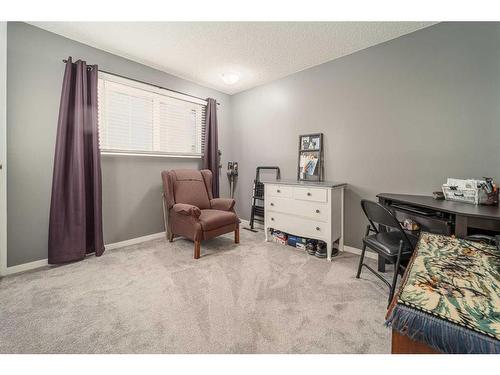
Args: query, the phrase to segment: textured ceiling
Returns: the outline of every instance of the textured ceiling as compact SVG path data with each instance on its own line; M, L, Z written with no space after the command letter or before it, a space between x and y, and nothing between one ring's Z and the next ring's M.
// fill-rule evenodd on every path
M233 94L274 80L305 69L389 40L434 24L430 22L31 22L36 26L86 44L138 62L229 94ZM221 80L221 73L236 72L242 77L236 84L228 85Z

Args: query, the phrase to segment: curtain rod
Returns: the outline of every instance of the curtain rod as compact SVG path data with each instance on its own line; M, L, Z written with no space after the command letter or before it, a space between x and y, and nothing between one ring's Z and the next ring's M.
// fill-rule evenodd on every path
M184 95L197 99L205 101L206 99L182 92L175 90L167 88L154 84L131 78L121 75L107 71L99 69L98 71L118 77L134 81L143 84L149 85L158 88L174 92L180 94ZM67 63L67 59L63 59L62 61L63 63ZM216 101L216 105L220 105L220 103Z

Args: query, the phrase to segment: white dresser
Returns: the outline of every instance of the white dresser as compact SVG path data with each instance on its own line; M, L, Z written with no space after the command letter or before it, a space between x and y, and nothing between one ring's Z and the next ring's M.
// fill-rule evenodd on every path
M265 188L265 224L266 242L270 238L270 228L302 237L326 241L327 247L327 260L331 260L332 248L333 243L338 240L339 244L339 250L343 250L344 242L344 193L345 183L286 180L282 179L271 181L263 181Z

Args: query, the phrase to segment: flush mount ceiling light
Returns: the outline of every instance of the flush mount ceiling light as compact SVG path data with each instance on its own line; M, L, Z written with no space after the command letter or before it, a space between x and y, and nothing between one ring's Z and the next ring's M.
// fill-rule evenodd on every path
M236 73L225 73L221 75L222 80L226 83L226 84L231 85L239 81L240 78L238 74Z

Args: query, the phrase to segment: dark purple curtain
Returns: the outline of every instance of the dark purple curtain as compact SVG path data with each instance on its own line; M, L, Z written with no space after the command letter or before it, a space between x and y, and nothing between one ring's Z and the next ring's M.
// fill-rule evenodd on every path
M89 66L83 61L79 60L73 63L71 57L67 61L63 81L55 151L49 227L48 262L52 264L81 260L89 253L95 253L99 257L104 251L102 228L101 172L97 122L97 79L98 69L96 65Z
M212 191L214 199L219 197L219 166L218 143L217 109L217 104L215 99L210 98L207 99L206 118L206 132L204 149L203 168L211 171L213 175L212 184Z

